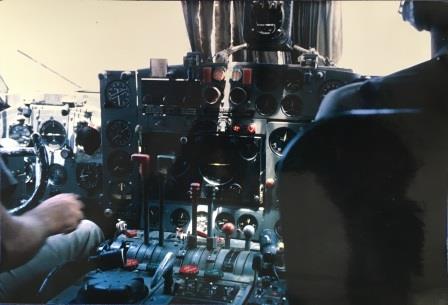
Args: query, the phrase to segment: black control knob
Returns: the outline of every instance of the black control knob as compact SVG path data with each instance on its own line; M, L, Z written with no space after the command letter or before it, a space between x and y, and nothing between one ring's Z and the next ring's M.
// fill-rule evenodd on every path
M86 154L92 155L100 146L101 144L101 137L99 132L97 129L87 125L86 126L78 127L77 132L76 144L83 147Z

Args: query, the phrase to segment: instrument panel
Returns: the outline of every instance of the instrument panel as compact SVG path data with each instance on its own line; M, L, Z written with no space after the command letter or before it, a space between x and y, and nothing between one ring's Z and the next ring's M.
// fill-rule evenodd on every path
M60 295L54 302L91 302L88 298L106 294L98 283L107 283L119 287L139 274L142 282L137 304L167 304L216 301L220 304L260 304L266 300L284 305L285 285L281 278L285 268L283 262L282 228L277 197L277 167L291 140L302 132L313 119L324 96L339 86L358 80L359 76L350 70L327 67L241 63L222 64L202 63L190 66L186 60L184 65L167 67L167 77L153 76L150 68L133 71L107 71L99 75L100 93L96 100L101 111L93 112L86 108L88 103L73 101L26 103L18 117L8 128L8 136L20 146L32 145L32 132L37 133L45 147L48 163L45 171L46 187L43 199L65 191L79 193L86 204L86 215L100 225L107 236L114 238L98 249L99 257L123 252L129 261L138 260L135 271L110 269L92 271L79 286L74 285ZM23 183L22 194L31 193L38 177L35 157L28 157L8 163ZM167 257L171 260L173 288L168 294L159 286L153 290L155 299L144 291L150 280L158 276L157 270L163 266ZM117 232L114 223L118 221L128 228ZM257 255L262 255L266 261L258 267ZM172 299L156 298L162 295L171 295ZM263 270L269 264L270 271Z

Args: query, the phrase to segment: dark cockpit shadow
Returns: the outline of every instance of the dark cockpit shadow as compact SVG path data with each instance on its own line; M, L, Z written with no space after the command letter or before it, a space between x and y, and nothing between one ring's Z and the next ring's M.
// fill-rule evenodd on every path
M340 304L366 305L430 303L421 300L437 299L448 300L443 288L447 283L446 264L446 200L448 151L447 124L435 115L410 111L367 112L346 114L317 123L293 141L289 147L280 167L280 183L279 196L285 235L288 286L292 304Z

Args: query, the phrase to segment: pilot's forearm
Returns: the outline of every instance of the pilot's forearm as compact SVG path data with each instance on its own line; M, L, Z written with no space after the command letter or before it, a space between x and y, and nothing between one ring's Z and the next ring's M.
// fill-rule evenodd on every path
M28 213L21 216L10 216L4 207L0 205L0 223L1 245L0 271L8 270L21 265L33 257L41 247L49 235L48 229L44 222L33 214Z

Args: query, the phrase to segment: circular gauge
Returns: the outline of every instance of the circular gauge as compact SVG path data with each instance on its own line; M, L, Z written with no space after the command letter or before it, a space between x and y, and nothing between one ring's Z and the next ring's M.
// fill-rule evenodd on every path
M67 173L65 169L62 165L54 163L49 166L48 171L48 176L49 180L53 185L58 186L62 186L67 180Z
M221 96L222 95L220 90L218 88L214 87L207 87L203 90L202 94L204 99L206 103L211 105L216 103L220 100Z
M160 211L159 207L154 206L150 206L152 207L149 207L149 223L152 228L158 227L160 222Z
M240 87L235 87L230 90L229 98L230 102L236 106L240 105L244 103L248 100L248 94L246 90Z
M235 223L235 219L233 215L231 213L225 212L221 212L216 216L215 223L216 227L221 231L223 226L227 223L231 223L233 224Z
M178 208L171 213L170 220L173 225L177 227L175 228L183 228L189 224L190 220L190 216L188 212L184 209L182 208Z
M57 148L61 147L64 143L66 138L66 131L63 125L57 121L56 121L52 119L45 122L41 125L40 131L39 131L41 136L44 143L45 144L53 148Z
M295 95L289 95L285 96L281 103L281 107L284 113L289 116L297 116L301 114L302 112L303 104L299 96Z
M204 211L199 211L197 214L197 230L204 233L207 233L208 215L208 213Z
M10 126L9 131L9 138L13 139L19 143L21 145L26 146L30 143L30 139L32 131L31 127L22 123L18 123Z
M106 100L107 106L117 108L122 108L127 107L130 103L130 91L129 87L126 82L120 80L116 80L109 83L106 88Z
M274 230L278 237L282 238L283 234L282 236L282 226L280 220L279 220L275 223L274 228Z
M259 113L263 115L271 115L275 113L277 109L277 102L274 96L269 94L265 94L260 96L256 99L256 108Z
M285 148L289 142L296 134L294 131L289 128L285 127L281 127L276 129L270 134L269 139L269 145L272 150L278 155L282 155Z
M114 120L110 122L109 122L106 129L106 134L108 139L110 143L116 146L124 146L130 142L132 135L132 131L130 125L127 121L121 120Z
M243 230L245 226L250 225L252 225L254 228L256 230L258 226L258 222L256 218L252 215L248 214L244 214L238 218L238 228L242 230Z
M132 167L131 159L129 155L129 154L124 151L120 150L117 150L110 154L107 163L108 168L114 176L122 176L130 172Z
M236 156L237 148L228 138L217 136L196 137L197 149L197 155L201 157L199 161L199 171L203 178L208 184L216 186L227 184L233 179L234 172L234 161Z
M99 167L95 164L89 163L85 163L83 164L78 164L76 171L77 181L79 186L87 190L91 190L96 188L99 185L100 177Z
M239 141L238 145L239 149L239 153L242 158L247 161L251 161L255 159L257 156L259 152L259 147L257 143L254 139L250 138L240 138Z
M131 201L133 196L132 197L133 190L132 185L128 182L119 182L111 186L111 199L117 202L127 202Z
M336 80L328 80L322 85L320 89L321 99L322 99L331 91L336 89L340 87L344 84L342 81Z

